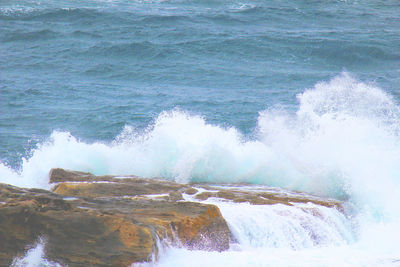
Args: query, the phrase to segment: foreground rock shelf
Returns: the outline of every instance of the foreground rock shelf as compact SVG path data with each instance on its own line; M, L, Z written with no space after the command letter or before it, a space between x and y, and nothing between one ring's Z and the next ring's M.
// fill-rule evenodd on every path
M232 240L230 231L217 206L200 202L212 198L218 198L223 201L244 202L261 205L281 203L287 205L310 202L329 207L340 207L340 202L298 195L291 195L265 190L246 190L246 186L215 186L196 184L189 185L154 179L145 179L132 176L96 176L86 173L53 168L50 173L50 182L54 184L52 191L20 188L5 184L0 184L0 266L9 266L15 257L20 257L40 239L45 240L45 256L48 260L71 266L128 266L132 263L152 260L152 255L157 255L157 241L167 240L172 245L195 249L219 251L227 250ZM187 201L188 197L195 201Z

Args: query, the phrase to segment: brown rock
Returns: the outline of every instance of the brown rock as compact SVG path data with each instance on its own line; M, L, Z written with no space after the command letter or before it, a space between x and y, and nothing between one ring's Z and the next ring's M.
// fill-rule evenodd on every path
M291 206L295 203L307 203L309 202L314 204L323 206L336 208L340 210L344 210L341 206L342 202L337 200L331 199L325 199L308 195L305 195L293 192L293 195L289 196L283 193L275 192L270 192L254 191L243 189L236 185L236 187L227 189L223 188L223 186L211 186L209 185L205 186L199 185L195 185L198 187L202 187L205 189L211 191L205 191L193 196L197 199L202 201L206 200L211 197L214 197L234 202L239 203L247 202L254 205L269 205L278 204L278 203Z
M200 193L196 195L195 196L196 199L201 200L206 200L210 197L216 197L216 193L214 192L205 191L205 192Z
M197 189L190 187L183 192L189 195L193 195L197 193L199 191Z
M51 183L56 183L66 181L85 181L89 182L94 181L108 181L113 177L109 176L95 176L91 173L75 171L62 169L60 168L53 168L55 169L51 169L49 175L49 179Z
M176 201L183 200L183 197L181 193L179 192L171 192L169 193L169 197L168 199L172 201Z
M71 266L127 266L134 262L149 261L153 253L157 251L156 240L169 240L176 245L181 245L190 249L224 250L229 248L230 232L225 221L216 206L190 202L180 202L159 200L123 198L119 197L83 198L66 198L60 195L44 190L18 188L0 183L0 266L9 266L14 257L21 257L41 236L46 240L45 249L45 256L48 260ZM169 197L178 199L180 192L176 194Z
M0 266L9 266L13 259L21 256L41 238L45 240L45 256L48 260L71 266L127 266L134 262L149 261L154 253L157 254L157 240L167 240L174 245L194 249L222 251L228 249L232 236L224 219L216 206L195 202L184 202L182 194L193 195L196 200L203 201L211 197L240 203L245 202L256 205L304 203L311 202L317 205L340 208L341 202L334 200L328 200L300 194L286 194L279 192L257 190L252 191L238 185L223 186L198 184L193 186L155 179L145 179L134 176L98 176L88 173L56 169L50 171L50 181L55 184L52 192L40 189L24 189L0 183ZM202 189L200 194L196 188Z
M95 176L89 173L78 172L61 169L52 169L50 172L50 182L58 182L52 189L55 193L67 196L82 197L91 197L95 198L100 197L112 197L135 196L156 195L167 194L172 201L183 200L181 193L190 187L187 185L181 184L164 180L154 179L145 179L134 176L122 176L125 178L116 178L119 176Z
M56 185L53 189L53 191L60 194L71 196L105 197L110 196L143 196L155 194L166 194L170 196L166 197L161 197L161 199L168 199L172 201L182 200L181 193L192 195L198 200L202 201L206 200L210 197L215 197L236 202L247 202L256 205L268 205L280 203L287 205L294 205L291 203L305 203L309 202L328 207L335 207L341 210L341 202L333 199L325 199L299 194L294 192L290 195L277 192L268 192L243 190L240 185L235 185L228 189L221 186L217 186L202 184L192 184L195 186L207 190L198 194L198 190L188 185L181 184L163 180L153 179L145 179L130 175L122 179L112 175L104 176L95 176L89 173L79 172L60 169L52 169L50 173L50 180L53 182L66 182ZM72 182L82 181L97 182L95 183L69 183Z

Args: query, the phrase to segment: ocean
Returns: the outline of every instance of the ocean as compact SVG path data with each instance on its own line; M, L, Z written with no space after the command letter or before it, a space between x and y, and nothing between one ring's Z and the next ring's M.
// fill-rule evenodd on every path
M49 188L48 171L56 167L102 174L133 174L147 178L158 177L184 183L194 182L215 183L243 183L298 191L345 201L346 217L341 212L322 210L330 224L321 224L318 219L292 215L297 219L282 218L282 213L297 214L295 209L237 204L217 203L240 244L226 252L191 251L180 248L168 248L155 264L161 266L399 266L400 258L400 127L400 2L396 0L323 0L78 0L0 0L0 181L18 186ZM306 243L305 233L292 224L293 220L321 230L326 236L322 244Z

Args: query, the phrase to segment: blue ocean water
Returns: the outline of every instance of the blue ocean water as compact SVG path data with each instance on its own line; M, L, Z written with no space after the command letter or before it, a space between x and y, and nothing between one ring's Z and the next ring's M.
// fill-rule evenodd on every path
M0 160L14 169L21 168L22 158L29 158L32 149L47 140L53 131L67 132L86 142L110 142L128 125L141 132L152 124L161 112L177 108L192 115L201 115L208 123L225 127L234 127L248 138L252 139L260 112L278 105L289 112L298 110L296 95L322 81L327 81L345 71L365 83L373 83L398 99L400 90L400 5L397 0L387 1L325 1L319 0L307 1L187 0L147 1L119 0L67 0L56 1L44 0L1 0L0 8Z

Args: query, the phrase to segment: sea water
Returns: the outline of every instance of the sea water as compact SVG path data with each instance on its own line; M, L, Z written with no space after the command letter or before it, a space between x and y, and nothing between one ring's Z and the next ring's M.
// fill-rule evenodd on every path
M321 207L256 206L216 202L238 242L224 253L167 248L156 264L163 266L221 265L242 266L400 266L400 193L400 3L396 1L321 1L157 0L150 1L118 0L23 0L19 1L3 0L0 4L0 181L19 186L49 188L48 173L51 168L59 167L101 174L133 174L145 177L161 177L179 182L242 183L271 186L283 190L293 190L345 201L345 213ZM46 242L40 240L32 253L41 254ZM22 262L37 262L37 258L28 255ZM320 242L312 243L311 235L317 235Z

